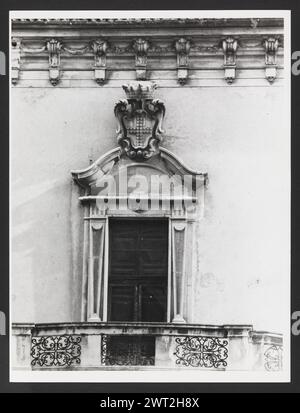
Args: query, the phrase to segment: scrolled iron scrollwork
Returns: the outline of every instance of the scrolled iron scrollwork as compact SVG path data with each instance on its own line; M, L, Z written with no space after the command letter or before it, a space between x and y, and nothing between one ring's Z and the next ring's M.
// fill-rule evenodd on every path
M176 345L176 349L174 353L176 357L176 364L187 367L217 368L223 367L227 367L228 349L228 340L211 337L199 337L190 336L186 337L178 337L175 339Z
M101 364L104 365L106 364L107 346L107 340L108 336L104 334L102 335L101 336L101 343L100 354Z
M48 336L32 337L31 356L31 365L34 367L67 367L73 364L80 364L81 348L81 337L73 335L56 335L52 336Z

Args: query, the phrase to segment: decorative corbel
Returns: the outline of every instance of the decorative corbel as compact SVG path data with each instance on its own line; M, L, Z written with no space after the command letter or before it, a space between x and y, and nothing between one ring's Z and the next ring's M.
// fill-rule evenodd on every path
M232 84L236 76L236 53L238 46L238 41L230 37L229 37L222 41L222 47L224 55L224 77L225 79L228 84Z
M183 38L180 39L175 42L175 47L177 55L177 73L178 81L181 85L185 84L188 78L188 67L189 63L188 59L190 50L190 42L187 40Z
M12 64L11 69L11 80L13 85L15 85L18 83L20 70L21 50L21 44L20 40L16 39L12 39L11 60Z
M269 38L265 40L264 39L265 57L265 75L267 79L270 83L273 83L276 77L277 73L277 52L279 44L278 39L273 38Z
M147 75L146 71L147 63L147 54L149 47L149 42L146 40L140 38L136 40L135 40L133 45L133 49L135 53L135 60L136 76L137 80L146 80Z
M49 56L49 79L52 85L56 86L60 80L60 54L62 46L60 42L55 39L50 39L52 40L48 41L46 46Z
M92 43L91 47L94 54L94 74L95 80L99 85L103 85L105 81L106 77L106 53L108 46L107 42L104 40L97 40Z

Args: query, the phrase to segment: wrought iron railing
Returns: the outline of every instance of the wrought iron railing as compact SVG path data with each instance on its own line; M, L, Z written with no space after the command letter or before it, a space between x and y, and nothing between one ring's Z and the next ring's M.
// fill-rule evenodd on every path
M155 336L149 336L135 335L131 336L111 335L102 335L101 344L101 362L103 365L118 366L151 366L155 365Z

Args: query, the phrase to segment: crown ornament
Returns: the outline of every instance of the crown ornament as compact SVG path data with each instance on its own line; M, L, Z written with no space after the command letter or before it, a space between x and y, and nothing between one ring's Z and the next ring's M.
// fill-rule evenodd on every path
M149 99L153 99L155 90L157 89L157 84L153 82L147 81L136 81L128 84L124 84L122 87L125 92L126 96L128 100L133 99L138 100Z
M162 126L162 122L165 115L165 105L160 99L154 99L154 93L158 86L154 82L146 81L136 81L122 86L127 98L116 103L114 112L118 122L117 139L120 149L121 155L127 156L131 159L141 162L149 159L154 155L159 153L159 145L161 141L163 132Z

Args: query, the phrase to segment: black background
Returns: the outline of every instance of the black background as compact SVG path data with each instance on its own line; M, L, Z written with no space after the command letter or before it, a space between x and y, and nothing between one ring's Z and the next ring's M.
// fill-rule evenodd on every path
M227 392L278 393L300 393L300 336L292 336L292 364L291 368L292 378L292 383L171 383L9 383L9 338L8 334L9 314L9 160L9 10L160 10L220 10L224 9L233 10L291 10L291 29L292 33L291 52L300 50L300 0L264 1L218 1L214 0L196 1L185 0L184 2L155 0L122 2L114 0L104 2L98 1L61 1L55 0L41 1L9 1L1 0L0 7L0 50L6 53L6 76L0 76L0 151L1 225L0 229L1 245L0 274L0 310L5 312L7 317L7 336L0 336L0 394L0 403L5 400L3 393L74 393L68 396L68 407L78 404L78 398L83 397L82 393L89 393L93 401L90 406L96 407L105 394L120 393L170 393L178 395L182 393L195 393L200 394L200 400L204 397L203 393ZM292 116L292 133L291 137L292 149L291 159L292 163L292 286L292 305L291 312L300 311L300 274L298 249L299 245L299 192L300 186L299 161L300 117L300 76L291 76ZM45 397L45 404L53 408L57 399L51 395ZM12 122L18 122L17 118L12 118Z

